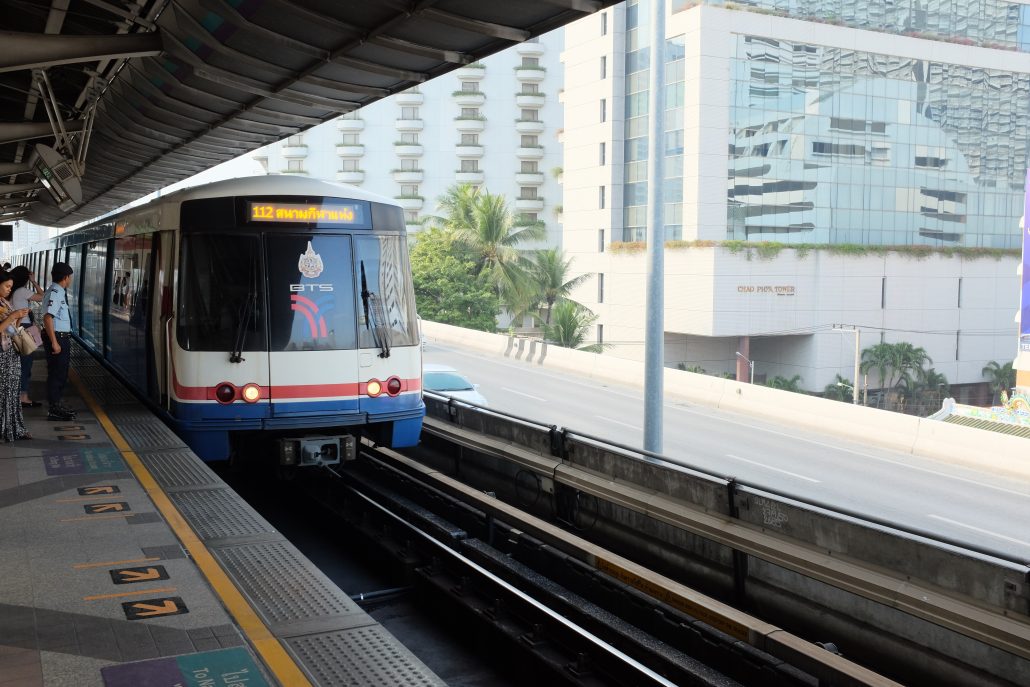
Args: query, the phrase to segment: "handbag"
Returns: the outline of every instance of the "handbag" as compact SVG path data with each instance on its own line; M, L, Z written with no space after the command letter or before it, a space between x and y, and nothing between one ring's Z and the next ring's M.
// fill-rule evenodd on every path
M25 331L30 335L37 347L41 347L43 344L42 334L38 326L34 324L24 326Z
M12 343L17 351L21 356L29 356L39 347L30 333L23 327L18 327L16 333L11 336Z

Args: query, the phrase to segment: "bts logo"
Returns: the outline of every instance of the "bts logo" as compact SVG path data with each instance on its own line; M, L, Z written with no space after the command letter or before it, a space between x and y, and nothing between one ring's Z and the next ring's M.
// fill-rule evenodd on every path
M291 284L289 285L291 293L316 292L325 293L334 291L333 284Z

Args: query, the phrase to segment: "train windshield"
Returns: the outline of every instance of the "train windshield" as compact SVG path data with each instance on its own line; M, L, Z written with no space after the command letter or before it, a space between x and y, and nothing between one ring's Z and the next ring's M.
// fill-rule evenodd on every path
M415 346L419 341L414 303L414 296L404 236L356 236L356 268L358 280L360 310L358 327L361 348L379 349L384 358L388 355L391 346Z
M177 323L178 342L184 349L198 351L257 351L265 349L264 299L260 269L260 243L258 235L193 234L183 239L181 275L181 294Z
M266 237L269 286L271 351L322 350L356 349L357 345L353 261L353 253L350 235L275 235Z

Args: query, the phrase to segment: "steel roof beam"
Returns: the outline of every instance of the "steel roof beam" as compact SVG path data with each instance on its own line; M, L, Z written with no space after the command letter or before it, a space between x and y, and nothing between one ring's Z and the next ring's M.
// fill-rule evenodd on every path
M0 31L0 73L59 65L119 58L150 56L159 54L162 49L161 34L155 33L97 36L42 35L37 33L27 33Z
M21 162L19 163L0 163L0 176L16 175L29 172L31 168L28 162Z
M21 192L34 190L42 186L37 182L32 182L30 183L10 184L4 185L0 185L0 195L8 195Z
M533 36L529 31L499 24L474 19L457 15L441 10L433 8L428 8L418 12L419 15L434 21L448 25L480 35L489 36L514 42L522 42Z
M0 126L0 143L5 143L55 135L52 127L49 122L2 122ZM83 124L82 120L63 122L66 131L71 132L81 131Z

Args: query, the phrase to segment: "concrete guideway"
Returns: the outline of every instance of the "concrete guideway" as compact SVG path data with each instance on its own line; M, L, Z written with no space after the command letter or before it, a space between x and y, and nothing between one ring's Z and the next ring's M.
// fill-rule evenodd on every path
M191 684L212 677L253 687L265 685L335 685L342 676L373 676L378 684L443 684L232 491L93 359L75 348L69 404L80 407L76 421L47 423L45 408L24 411L34 439L0 446L0 682L25 687L127 687L151 678ZM39 361L33 381L37 397L42 391L43 367Z

